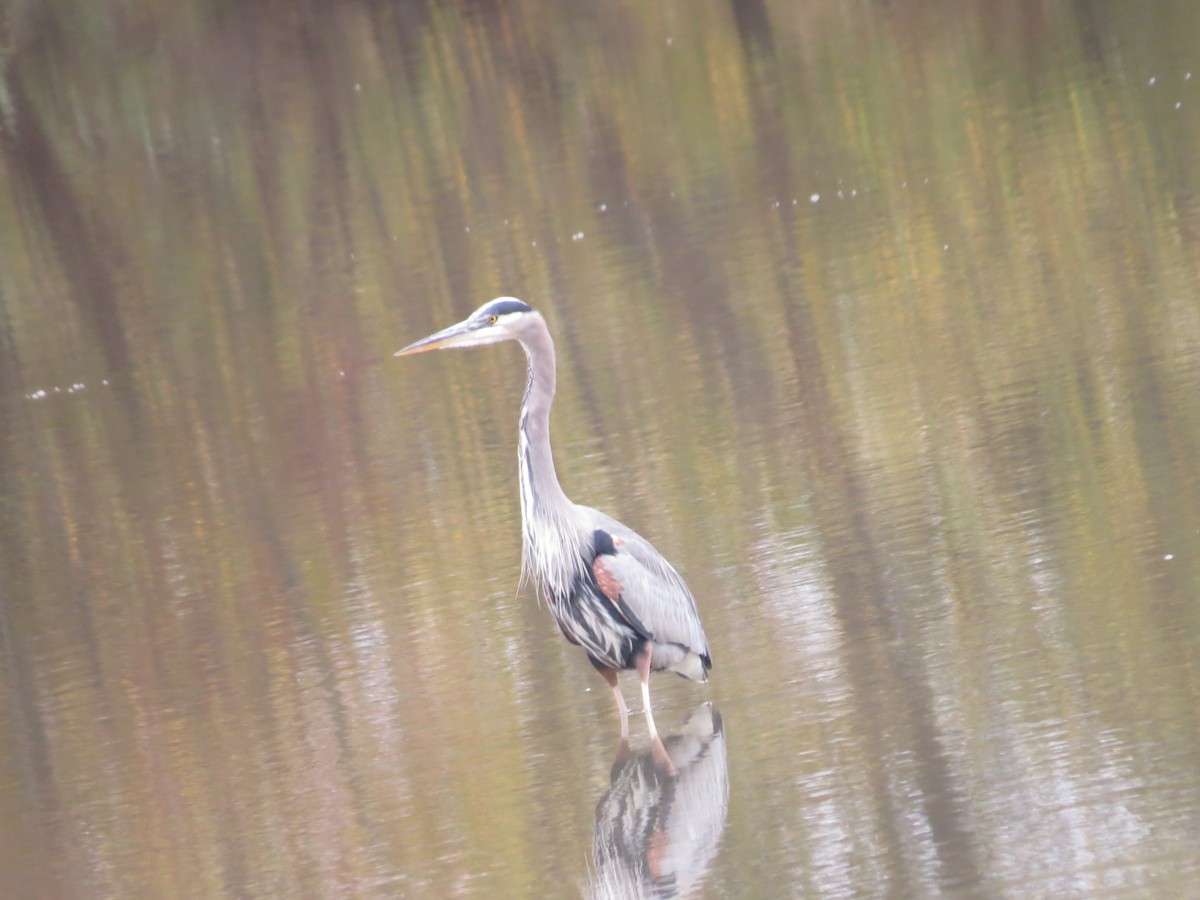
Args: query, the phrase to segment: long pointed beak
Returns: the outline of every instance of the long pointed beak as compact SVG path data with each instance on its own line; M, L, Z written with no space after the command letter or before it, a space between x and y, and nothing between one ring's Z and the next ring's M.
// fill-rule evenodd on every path
M465 320L435 333L403 348L395 353L395 357L405 356L458 345L460 340L472 334L473 330L470 326L469 321Z

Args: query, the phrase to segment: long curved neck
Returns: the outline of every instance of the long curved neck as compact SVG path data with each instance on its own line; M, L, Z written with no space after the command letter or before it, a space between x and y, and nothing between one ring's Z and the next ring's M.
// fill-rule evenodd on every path
M518 454L523 526L524 571L553 592L565 589L575 566L576 549L572 545L577 538L570 526L570 511L573 505L562 490L556 474L551 448L549 418L556 387L556 361L553 341L541 315L521 336L520 341L528 359L528 378L519 421Z
M518 448L523 507L525 515L559 507L568 501L558 481L552 455L549 423L550 411L556 389L556 361L553 341L544 321L539 314L536 325L521 336L520 342L527 356L528 365L527 382L520 414Z

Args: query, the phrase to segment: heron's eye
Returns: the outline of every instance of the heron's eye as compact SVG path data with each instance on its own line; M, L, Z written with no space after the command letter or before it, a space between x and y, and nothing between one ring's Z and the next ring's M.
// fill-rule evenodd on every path
M498 321L498 316L495 314L493 314L488 317L489 324L496 324Z

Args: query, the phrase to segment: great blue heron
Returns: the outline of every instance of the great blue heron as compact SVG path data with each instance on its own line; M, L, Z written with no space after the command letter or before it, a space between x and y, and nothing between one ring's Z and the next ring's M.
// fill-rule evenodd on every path
M519 418L518 455L523 531L522 575L533 578L566 638L586 651L590 661L613 689L621 720L621 739L628 739L628 711L616 676L620 670L636 669L640 680L645 717L652 740L658 740L648 691L651 670L670 669L692 680L706 682L712 659L694 600L680 575L647 540L609 516L571 501L559 485L551 451L549 417L556 384L556 361L553 341L543 317L525 302L505 296L485 304L463 321L397 351L397 357L437 349L481 346L515 339L522 345L528 359L528 378Z

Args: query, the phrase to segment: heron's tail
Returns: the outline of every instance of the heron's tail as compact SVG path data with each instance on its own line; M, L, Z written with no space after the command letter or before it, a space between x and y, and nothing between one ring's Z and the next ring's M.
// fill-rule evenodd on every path
M706 665L707 657L703 657L689 650L680 661L668 667L682 676L698 682L706 682L708 678L708 670L712 663Z

